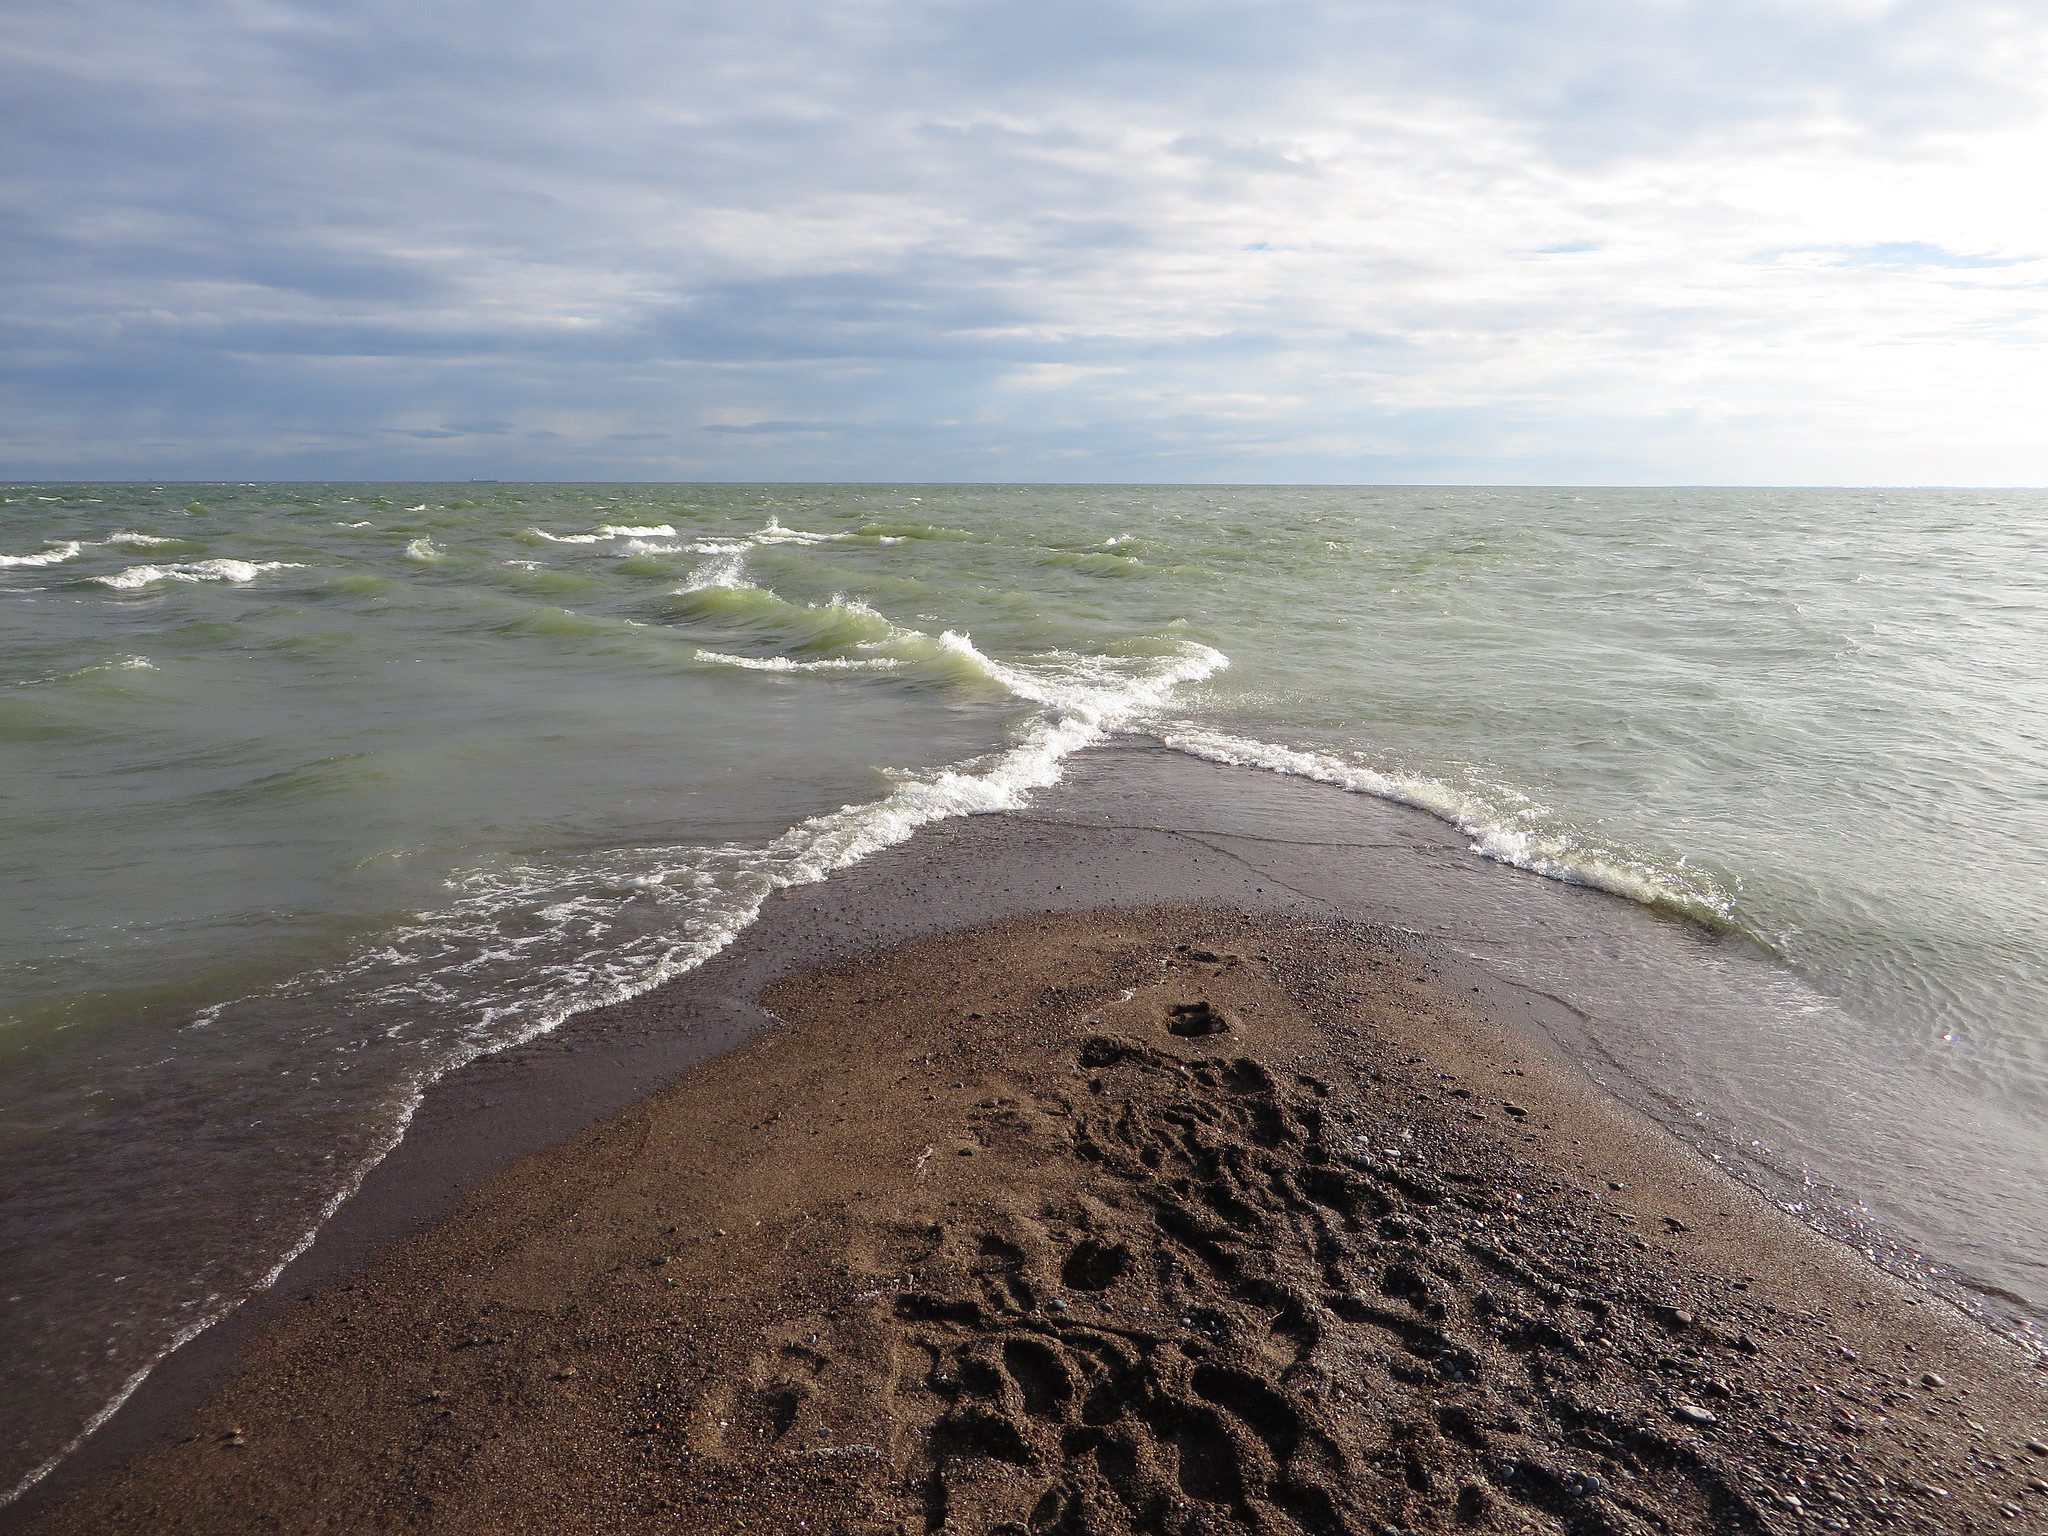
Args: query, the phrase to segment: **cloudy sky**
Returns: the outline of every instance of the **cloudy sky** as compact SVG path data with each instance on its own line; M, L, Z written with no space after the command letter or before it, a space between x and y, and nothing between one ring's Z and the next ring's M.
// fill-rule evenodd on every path
M2048 481L2048 14L2036 0L1008 0L594 0L587 8L520 0L9 0L0 22L0 477L453 477L2037 484Z

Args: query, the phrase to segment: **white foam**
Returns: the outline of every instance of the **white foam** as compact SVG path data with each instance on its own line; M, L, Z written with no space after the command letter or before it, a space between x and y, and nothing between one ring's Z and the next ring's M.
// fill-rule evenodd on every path
M304 568L300 563L275 561L257 562L221 558L180 565L147 565L131 567L115 575L93 577L92 580L118 590L140 589L163 581L248 583L261 574L277 570Z
M436 563L447 558L446 553L435 546L429 537L422 536L409 541L404 550L404 557L417 563L428 564Z
M0 555L0 567L45 567L65 562L77 557L83 547L81 541L74 540L52 545L38 553L19 555Z
M669 524L653 525L615 525L605 524L595 532L575 534L558 535L536 527L529 530L532 534L551 542L570 544L592 544L620 538L672 538L678 536L675 528Z
M133 531L119 531L111 534L101 543L118 546L161 546L182 542L174 538L155 536Z
M350 529L373 527L371 522L367 520L360 521L337 521L334 526Z
M697 569L678 591L678 595L714 589L727 589L736 590L753 586L744 576L744 551L727 551L720 553Z
M69 678L80 678L103 672L143 671L155 671L160 670L149 658L138 655L131 655L114 660L82 667L63 675Z
M766 657L751 657L719 652L700 648L694 653L697 662L763 672L796 673L847 671L882 671L899 669L909 664L901 658L885 657L826 658L803 660L780 656Z
M765 545L787 544L810 545L843 541L850 536L844 533L821 533L784 527L772 515L767 524L750 537L753 543Z
M1647 859L1594 843L1563 829L1538 824L1543 808L1514 792L1466 789L1423 775L1378 769L1327 753L1301 750L1179 723L1149 727L1148 734L1171 748L1208 760L1306 778L1423 810L1463 832L1480 856L1564 882L1600 889L1644 904L1678 910L1719 926L1737 926L1732 898L1709 877L1679 859L1677 869L1662 868Z

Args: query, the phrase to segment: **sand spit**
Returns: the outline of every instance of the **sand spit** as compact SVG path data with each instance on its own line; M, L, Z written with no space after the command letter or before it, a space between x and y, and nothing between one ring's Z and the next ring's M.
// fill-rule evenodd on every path
M928 939L777 984L764 995L781 1026L617 1116L484 1182L447 1221L394 1245L358 1276L306 1293L174 1438L41 1512L34 1531L229 1531L1094 1533L2031 1531L2048 1527L2048 1394L2014 1348L1786 1217L1488 1018L1420 953L1366 927L1157 908L1043 917Z

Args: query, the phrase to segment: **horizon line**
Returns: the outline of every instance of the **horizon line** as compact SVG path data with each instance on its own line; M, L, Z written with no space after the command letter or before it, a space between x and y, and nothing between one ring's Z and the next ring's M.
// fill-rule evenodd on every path
M2048 491L2048 485L1939 482L1659 481L1481 481L1413 480L1358 481L1314 480L1168 480L930 479L745 478L479 477L326 476L299 478L59 476L23 479L0 478L0 487L116 486L425 485L466 486L564 485L687 486L807 486L952 488L1297 489L1576 490L1689 490Z

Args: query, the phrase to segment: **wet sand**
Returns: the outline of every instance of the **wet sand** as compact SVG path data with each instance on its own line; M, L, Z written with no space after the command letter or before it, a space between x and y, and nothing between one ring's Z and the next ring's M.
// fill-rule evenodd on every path
M1793 1220L1612 1098L1413 938L1328 915L1212 905L1049 912L905 940L771 979L757 999L771 1027L606 1118L480 1179L436 1183L375 1243L297 1268L233 1343L233 1372L186 1369L192 1400L163 1399L136 1456L19 1511L33 1531L605 1531L1090 1532L2048 1530L2048 1392L2019 1349ZM689 993L654 994L611 1018L655 1037Z

